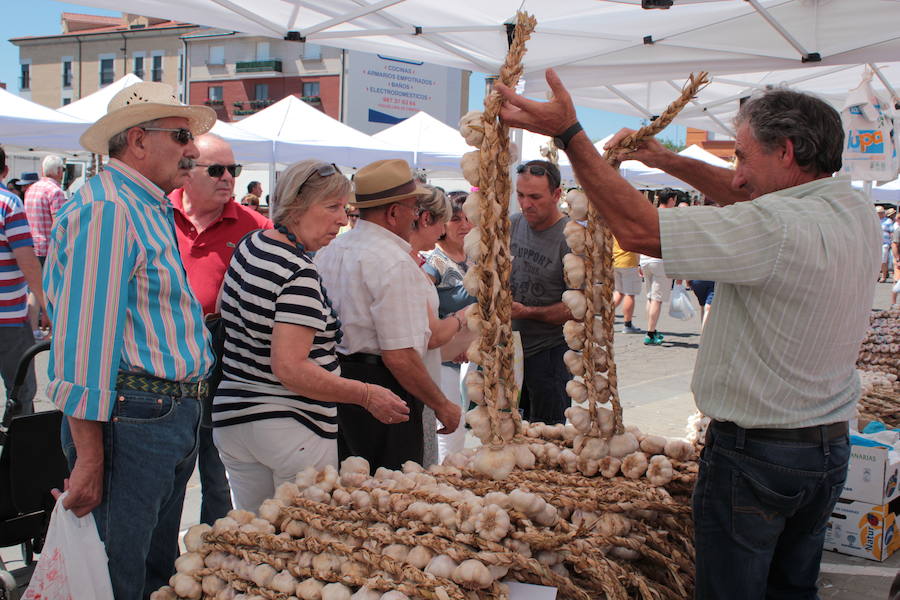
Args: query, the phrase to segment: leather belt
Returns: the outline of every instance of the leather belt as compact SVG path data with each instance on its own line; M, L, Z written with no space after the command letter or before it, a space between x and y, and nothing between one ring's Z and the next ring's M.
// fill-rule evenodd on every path
M358 363L380 366L384 366L383 358L379 355L364 353L354 353L348 355L338 354L339 362Z
M710 427L718 432L734 435L743 429L746 439L761 439L818 443L823 442L823 435L826 442L848 434L849 428L847 421L838 422L825 425L788 429L753 428L749 429L742 428L732 422L713 420Z
M163 379L144 374L129 372L118 372L116 383L117 389L125 389L175 397L193 397L201 400L206 398L209 389L206 381L192 382L178 382Z

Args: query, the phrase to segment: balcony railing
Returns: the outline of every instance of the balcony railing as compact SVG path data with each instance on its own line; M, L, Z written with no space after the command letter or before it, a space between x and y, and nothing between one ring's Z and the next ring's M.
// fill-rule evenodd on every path
M277 59L273 59L269 60L264 60L237 62L235 67L236 73L262 72L271 71L282 72L282 61Z

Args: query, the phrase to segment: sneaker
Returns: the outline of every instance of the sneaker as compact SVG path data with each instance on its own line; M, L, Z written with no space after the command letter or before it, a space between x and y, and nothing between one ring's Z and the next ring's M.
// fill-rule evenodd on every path
M622 333L631 334L638 334L643 332L641 329L633 326L629 326L625 325L621 331Z
M663 340L663 336L657 333L652 336L649 334L646 335L643 341L644 345L661 345Z

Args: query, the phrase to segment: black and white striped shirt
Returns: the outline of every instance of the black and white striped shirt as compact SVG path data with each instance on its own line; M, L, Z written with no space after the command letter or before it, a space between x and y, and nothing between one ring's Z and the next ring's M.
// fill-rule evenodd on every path
M322 438L337 438L336 403L316 400L297 395L283 386L272 372L271 357L272 332L275 323L288 323L308 327L316 331L308 358L326 370L339 374L335 337L340 327L336 316L327 304L314 262L294 245L270 238L264 231L258 231L245 238L236 249L224 281L221 311L226 333L222 380L214 401L213 420L215 428L271 418L293 418Z

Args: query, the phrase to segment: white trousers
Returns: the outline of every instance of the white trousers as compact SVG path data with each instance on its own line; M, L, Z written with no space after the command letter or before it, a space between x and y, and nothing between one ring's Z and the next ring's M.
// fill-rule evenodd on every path
M439 386L444 395L452 402L459 404L462 408L460 422L456 430L450 434L442 434L437 436L438 444L438 461L439 465L450 454L461 451L464 447L466 434L465 421L466 406L462 406L460 383L461 369L441 365Z
M330 464L338 468L337 439L323 439L292 418L277 418L250 422L213 429L213 439L226 469L235 508L256 512L263 501L273 497L277 487L283 483L293 481L297 473L311 466L321 469Z

